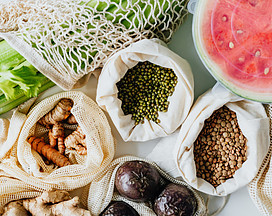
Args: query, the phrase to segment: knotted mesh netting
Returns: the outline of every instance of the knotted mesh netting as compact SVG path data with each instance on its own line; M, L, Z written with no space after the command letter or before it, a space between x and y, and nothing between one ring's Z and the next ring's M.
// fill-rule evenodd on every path
M37 54L45 59L55 70L40 71L61 86L67 89L71 89L80 78L89 73L102 66L111 55L119 50L124 48L136 41L146 38L151 38L156 37L161 39L165 42L169 42L175 30L179 27L187 13L186 6L187 0L89 0L16 0L6 5L0 5L0 32L5 32L22 39L33 48L33 55ZM12 43L15 48L20 47L22 43ZM33 63L40 64L37 60ZM31 59L28 53L28 59Z

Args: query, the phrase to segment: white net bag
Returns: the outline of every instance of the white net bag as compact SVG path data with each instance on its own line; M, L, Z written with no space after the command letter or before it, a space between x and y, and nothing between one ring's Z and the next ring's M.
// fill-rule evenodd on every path
M2 213L3 209L4 206L11 201L16 200L22 199L35 197L40 195L43 192L36 190L38 189L34 186L29 185L26 183L10 176L2 171L0 171L0 185L1 183L0 192L0 214Z
M54 95L45 99L33 107L26 117L19 135L18 141L14 144L9 154L7 154L1 159L0 169L8 174L21 180L41 190L48 190L52 188L67 190L72 190L76 188L82 187L90 183L95 175L106 167L112 161L115 150L115 142L109 125L105 115L95 102L84 94L80 92L73 91L71 92L65 92ZM73 105L71 112L75 117L79 125L86 136L87 155L80 155L74 150L66 152L72 165L61 167L57 167L51 164L47 165L41 156L34 150L31 147L27 140L28 137L33 136L38 137L47 136L47 129L37 123L38 120L55 107L55 105L63 98L67 98L73 100ZM18 117L13 115L11 121ZM10 131L9 136L13 136L12 131Z
M156 167L156 168L162 177L167 180L174 183L186 186L192 191L196 198L197 202L197 208L195 216L202 216L206 215L206 207L202 198L198 193L189 186L184 181L175 179L170 176L153 162L140 158L133 156L125 156L116 159L91 182L90 186L86 187L83 194L84 199L82 199L84 205L88 206L88 208L94 216L98 216L108 205L112 201L124 201L131 205L140 215L157 216L152 209L151 203L137 202L130 201L123 197L118 194L115 190L114 186L115 176L118 169L121 165L128 161L133 161L138 160L147 162Z
M272 148L271 139L272 135L271 126L272 110L272 106L270 105L264 105L266 109L268 115L270 119L270 145L269 150L265 158L257 175L253 180L248 186L249 193L252 199L256 206L263 215L268 215L266 216L272 215L272 163L271 165Z
M126 47L136 41L146 38L158 37L168 43L174 31L178 28L187 12L185 8L188 0L164 0L160 1L148 0L131 0L133 1L121 0L114 1L108 0L71 0L17 0L7 4L0 5L0 36L7 40L10 44L41 72L60 86L65 89L70 89L85 83L83 76L102 66L109 56L115 52Z

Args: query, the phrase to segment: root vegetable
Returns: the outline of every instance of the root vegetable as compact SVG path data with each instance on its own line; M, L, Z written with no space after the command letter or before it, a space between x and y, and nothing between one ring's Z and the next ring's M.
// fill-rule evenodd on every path
M33 137L29 137L27 141L30 143L31 147L40 154L41 154L45 157L50 161L57 165L57 166L61 167L69 165L71 165L70 161L65 156L61 154L55 149L49 145L50 144L45 143L43 139L32 136Z
M64 139L64 137L59 137L57 142L58 144L58 151L61 153L59 154L64 154L65 150Z
M86 137L82 130L80 126L78 126L76 130L68 136L66 137L64 141L65 147L71 149L75 149L78 153L82 155L87 154L86 141L85 139Z
M49 128L50 125L53 125L64 120L68 118L71 113L70 112L71 109L73 105L73 101L70 99L64 98L62 99L61 99L53 109L40 119L39 122L40 124Z
M65 216L69 215L78 216L91 216L90 212L84 209L78 207L79 203L79 199L78 197L74 197L73 199L66 201L63 202L52 206L52 212L54 215L61 216L61 215Z
M2 216L29 216L28 212L26 210L23 206L23 204L22 200L17 200L19 201L15 201L8 203L4 210L4 212Z
M70 196L68 192L67 191L57 190L50 190L52 191L47 191L43 192L41 196L39 198L45 203L57 203L71 199L70 198Z
M75 116L72 114L70 114L70 115L66 120L67 123L72 125L77 124L77 122Z
M49 140L50 146L54 148L57 144L57 140L54 138L53 133L51 128L48 133Z
M50 129L49 132L49 141L51 146L54 147L57 145L58 145L58 150L62 155L65 151L64 138L64 128L62 123L61 122L57 122L59 123L54 124L51 131Z
M47 191L49 192L44 192L40 197L29 199L23 201L23 205L27 211L28 210L33 216L65 216L69 215L78 216L90 216L90 212L86 210L82 209L78 207L79 202L79 198L77 197L72 198L74 199L70 199L69 193L65 191Z

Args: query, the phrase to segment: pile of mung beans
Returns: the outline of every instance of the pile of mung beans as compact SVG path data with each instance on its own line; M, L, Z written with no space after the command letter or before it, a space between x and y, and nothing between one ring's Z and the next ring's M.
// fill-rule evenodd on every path
M122 102L121 107L125 115L132 114L132 118L135 122L135 126L140 123L144 123L144 119L150 120L160 124L160 120L158 118L158 112L167 112L169 105L168 97L172 95L175 89L177 82L177 77L172 69L162 67L147 61L143 62L140 62L135 66L127 71L123 78L116 84L118 91L118 97Z
M246 158L247 147L246 143L247 141L239 127L237 119L236 113L232 111L225 106L215 111L210 118L204 121L204 126L202 130L194 144L194 158L196 166L197 173L197 177L203 178L210 183L215 187L225 182L227 179L232 178L236 170L242 167L242 164L246 161L247 157Z

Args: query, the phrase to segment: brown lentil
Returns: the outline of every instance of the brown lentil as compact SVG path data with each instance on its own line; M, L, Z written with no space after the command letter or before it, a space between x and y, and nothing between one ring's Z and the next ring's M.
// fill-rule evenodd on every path
M239 127L236 115L236 113L232 111L224 105L223 107L215 111L210 118L206 119L203 128L194 144L194 157L196 165L197 171L197 177L203 178L210 183L215 187L225 182L227 179L232 178L236 170L240 168L247 158L246 157L247 148L246 144L247 140L242 133ZM210 142L206 140L208 140L213 140ZM231 127L231 131L229 130ZM201 167L200 169L197 167Z

